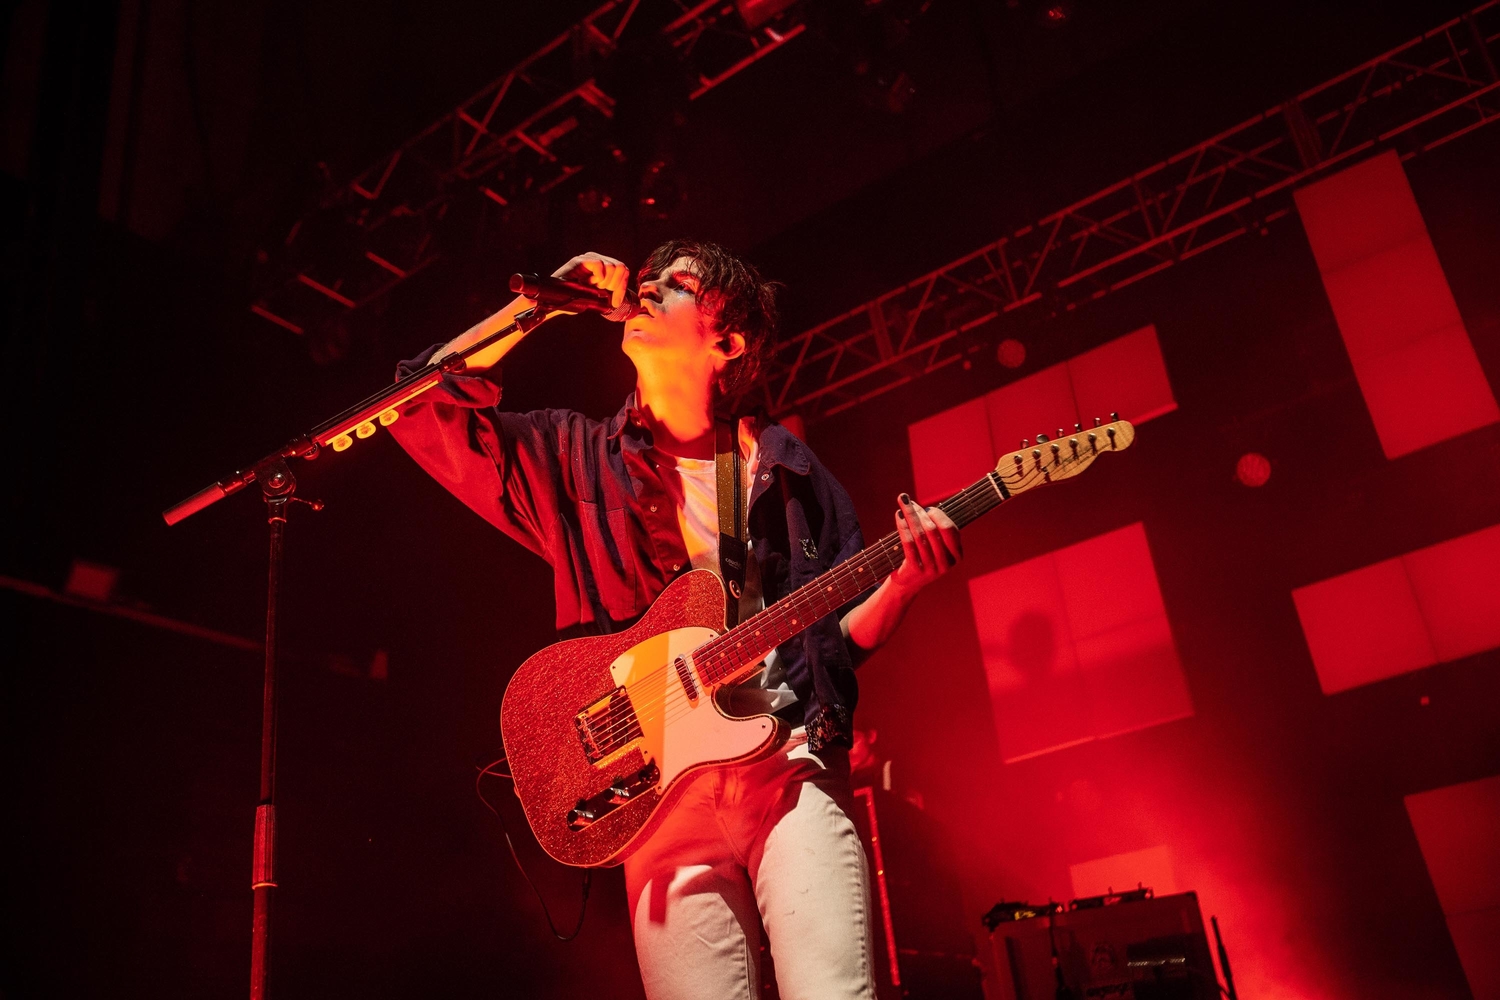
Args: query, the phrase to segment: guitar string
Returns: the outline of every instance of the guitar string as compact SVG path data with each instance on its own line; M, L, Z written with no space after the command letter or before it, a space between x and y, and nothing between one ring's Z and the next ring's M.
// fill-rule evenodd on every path
M633 711L624 717L614 718L615 713L606 708L612 720L594 736L597 741L608 745L607 753L617 752L635 738L631 730L655 719L656 715L646 715L636 706L638 694L641 704L650 705L660 693L663 725L668 725L692 711L691 701L681 687L666 690L672 669L670 665L659 669L635 686L630 702ZM939 505L948 514L967 523L1000 503L992 478L988 475ZM837 577L844 577L838 588L841 604L877 584L866 585L847 598L843 597L842 584L850 582L859 569L857 563L900 551L899 533L892 533L805 587L829 583ZM808 600L831 590L832 586L822 586L799 600L795 592L787 599L772 605L743 624L741 629L757 618L775 619L778 626L786 623L793 611L803 611ZM732 650L723 647L736 630L731 630L710 640L693 652L693 661L703 675L714 661L734 660ZM759 656L753 661L741 654L738 663L713 681L715 692L725 686L723 681L763 658ZM1043 469L1034 468L1016 482L1017 492L1032 488L1039 473L1045 480L1054 466ZM898 568L901 563L895 563L886 575ZM799 626L787 639L803 630ZM1070 457L1059 464L1077 461Z
M674 666L668 663L634 686L630 700L633 711L621 718L611 709L605 710L611 718L604 728L595 733L595 742L606 744L606 754L617 752L635 738L631 730L656 719L656 715L645 715L637 706L637 695L641 704L650 705L659 696L664 725L670 725L692 711L692 702L680 685L669 690L668 685ZM991 473L938 506L951 516L967 523L1000 504ZM799 590L813 588L814 584L830 584L837 577L845 577L842 583L851 583L860 563L878 555L889 558L892 553L900 550L899 533L893 532ZM820 586L799 600L796 592L768 607L741 625L742 629L758 618L777 619L776 626L798 621L790 615L811 599L829 591L830 586ZM732 629L704 643L690 654L701 676L710 663L728 658L734 663L732 651L723 646L736 631ZM1035 487L1039 475L1046 481L1052 468L1079 460L1070 456L1048 468L1025 471L1011 494ZM741 654L738 663L712 682L715 692L725 686L724 681L769 655L770 650L753 661ZM847 598L842 597L842 585L838 589L841 604L875 585L871 583ZM799 625L782 643L801 632L806 626ZM900 566L899 561L886 571L886 576Z
M841 604L875 586L902 564L897 561L878 581L865 585L848 597L843 597L843 584L861 582L855 579L863 564L880 555L887 558L900 549L899 533L893 532L803 587L810 592L799 600L798 591L764 609L739 626L709 640L689 654L701 677L713 663L727 659L735 665L710 682L714 693L728 685L724 683L742 669L760 662L771 650L752 660L740 653L738 664L726 641L759 618L778 626L799 621L791 613L806 610L801 606L836 588ZM668 685L675 670L675 661L655 670L628 692L632 712L617 719L612 708L604 709L611 719L604 728L592 734L596 743L608 744L605 754L617 752L635 738L633 732L617 746L611 745L633 729L657 718L643 713L636 703L650 705L660 697L663 725L669 725L692 712L692 701L680 684L673 688ZM1006 477L996 469L938 506L951 517L969 522L1001 503L991 476ZM1007 489L1013 494L1035 487L1038 476L1049 482L1051 470L1087 458L1097 458L1098 451L1088 456L1068 456L1046 468L1033 467ZM808 626L800 624L790 635L773 645L772 649L803 631ZM735 650L743 646L743 640L734 644ZM829 612L808 619L815 621Z

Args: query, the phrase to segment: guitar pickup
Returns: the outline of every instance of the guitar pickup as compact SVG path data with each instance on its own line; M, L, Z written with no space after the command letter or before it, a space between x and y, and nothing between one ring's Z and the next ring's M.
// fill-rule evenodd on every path
M568 827L575 831L581 831L637 797L656 788L660 777L659 769L654 762L649 762L635 773L618 777L608 788L586 799L580 799L567 815Z
M690 705L696 705L700 696L697 684L693 677L686 656L677 656L674 661L673 666L686 694Z

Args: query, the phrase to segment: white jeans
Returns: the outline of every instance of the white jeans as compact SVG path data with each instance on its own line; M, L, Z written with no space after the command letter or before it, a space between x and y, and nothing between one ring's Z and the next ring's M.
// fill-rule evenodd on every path
M715 769L695 775L662 824L624 864L637 954L647 996L652 1000L753 1000L758 994L760 924L767 930L781 1000L873 999L869 877L864 851L852 821L847 752L837 748L811 752L799 727L787 745L769 758L741 767Z

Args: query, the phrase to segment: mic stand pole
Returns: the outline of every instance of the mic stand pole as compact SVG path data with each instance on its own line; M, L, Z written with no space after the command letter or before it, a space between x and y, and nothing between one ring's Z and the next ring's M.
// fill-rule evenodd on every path
M541 304L517 315L511 323L437 363L428 365L324 422L253 464L213 483L162 513L170 526L253 483L259 483L267 511L269 546L259 799L256 807L252 872L253 907L250 1000L267 1000L268 992L272 890L277 887L274 869L275 847L275 815L278 616L288 505L295 500L320 510L324 504L295 497L296 482L286 461L291 458L315 459L325 445L337 452L348 449L355 438L367 438L375 433L376 421L387 426L399 417L395 408L440 383L444 375L464 370L468 358L513 333L530 331L554 313L554 308Z
M278 643L277 621L287 509L295 490L295 480L283 459L277 458L256 468L256 479L260 483L267 510L269 541L259 796L255 817L252 875L253 907L250 995L253 1000L265 998L269 959L271 890L276 887L274 871L276 747L276 674Z

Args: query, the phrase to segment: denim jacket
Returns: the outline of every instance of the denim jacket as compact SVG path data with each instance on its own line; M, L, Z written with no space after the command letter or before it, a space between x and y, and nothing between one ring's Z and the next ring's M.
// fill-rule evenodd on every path
M404 405L391 434L424 470L485 519L547 561L553 567L557 630L562 638L619 631L640 617L671 580L691 568L674 503L663 484L651 453L652 441L631 395L614 418L601 422L569 410L503 411L498 407L501 391L493 370L485 376L456 374ZM767 424L760 433L758 466L751 486L748 528L768 605L862 550L864 541L848 494L803 442L777 423ZM839 628L846 605L777 649L800 702L811 748L850 744L857 693L854 652ZM424 366L437 347L399 365L398 378Z

